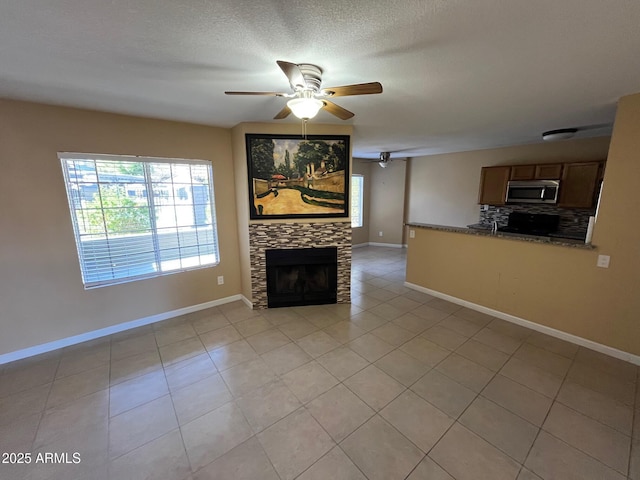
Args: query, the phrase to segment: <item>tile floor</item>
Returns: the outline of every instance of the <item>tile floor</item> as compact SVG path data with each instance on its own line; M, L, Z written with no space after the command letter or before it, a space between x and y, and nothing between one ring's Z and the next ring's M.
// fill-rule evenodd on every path
M51 479L79 480L332 479L529 480L540 479L640 479L640 400L637 367L403 287L405 254L398 249L368 247L353 250L353 304L251 311L240 303L229 304L0 367L0 452L32 452L31 465L0 464L1 480ZM39 453L80 453L80 463L35 463Z

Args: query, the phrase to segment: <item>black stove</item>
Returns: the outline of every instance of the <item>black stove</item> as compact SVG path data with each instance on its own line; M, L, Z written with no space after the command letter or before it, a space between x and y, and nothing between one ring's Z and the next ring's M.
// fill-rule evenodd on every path
M515 233L528 235L547 236L557 231L560 219L559 215L539 214L533 214L518 212L513 212L509 214L508 225L503 227L499 227L497 231L502 232Z

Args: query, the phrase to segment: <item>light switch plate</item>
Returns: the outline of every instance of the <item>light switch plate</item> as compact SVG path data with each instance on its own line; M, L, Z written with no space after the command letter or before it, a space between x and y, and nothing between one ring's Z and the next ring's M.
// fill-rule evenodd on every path
M218 285L223 285L224 283L224 277L222 276L218 276L217 279Z
M597 262L597 266L603 268L609 268L610 260L610 256L608 255L599 255L598 258Z
M411 238L415 238L415 230L410 230L409 233L409 237Z

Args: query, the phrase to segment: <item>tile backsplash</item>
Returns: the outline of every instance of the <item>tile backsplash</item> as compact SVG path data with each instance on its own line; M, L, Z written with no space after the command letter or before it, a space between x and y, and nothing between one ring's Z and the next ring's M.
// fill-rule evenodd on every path
M508 217L511 212L518 212L538 214L547 214L560 215L560 220L558 232L571 235L586 235L590 215L595 215L595 208L587 209L570 209L560 208L556 206L543 204L539 205L527 204L525 205L516 205L494 206L490 205L486 211L481 209L480 214L480 224L492 226L494 221L498 222L498 226L506 226L508 222Z

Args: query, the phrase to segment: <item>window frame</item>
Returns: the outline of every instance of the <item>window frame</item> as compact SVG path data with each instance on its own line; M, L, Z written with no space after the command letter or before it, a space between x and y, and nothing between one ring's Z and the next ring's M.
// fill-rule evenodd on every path
M352 174L351 183L351 191L352 193L350 209L350 214L353 209L353 204L356 190L353 186L353 181L358 178L360 184L358 190L359 190L358 203L359 216L360 224L354 226L354 222L353 215L351 215L351 228L364 228L364 175L360 174Z
M218 266L221 262L219 243L214 185L214 169L211 161L205 160L125 155L98 154L70 152L58 152L58 156L62 170L70 217L72 224L82 282L85 290L99 288L161 277L168 275ZM142 274L101 280L87 281L91 269L87 269L87 259L83 257L81 239L85 234L80 234L79 219L76 213L77 206L80 205L83 212L87 210L72 197L71 187L74 183L70 176L69 170L66 161L86 160L96 162L100 161L144 163L144 184L147 192L153 192L153 186L159 183L152 180L149 173L149 164L200 165L208 168L208 189L209 201L208 205L211 213L210 226L212 237L211 245L214 259L212 263L202 263L163 270L161 261L157 271ZM163 227L158 227L155 215L149 215L151 242L153 246L153 254L157 260L161 257L161 253L168 251L159 247L158 237ZM150 195L147 205L150 213L155 208L154 195ZM182 261L191 257L180 255L177 260ZM176 207L175 197L170 205ZM176 235L181 227L176 225ZM174 183L173 171L170 182ZM99 208L104 213L104 205ZM108 242L108 232L104 235ZM119 181L112 184L119 185ZM186 246L177 248L190 248Z

